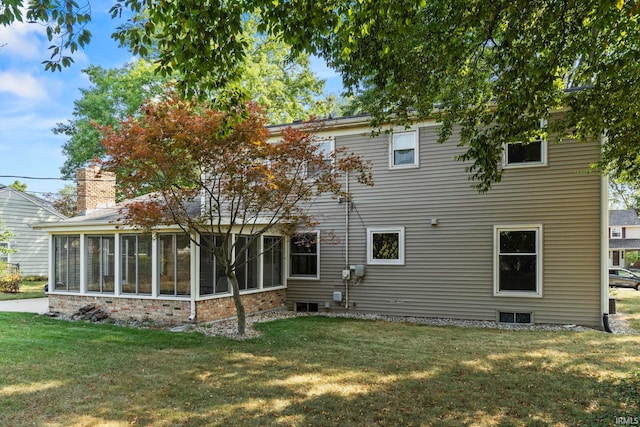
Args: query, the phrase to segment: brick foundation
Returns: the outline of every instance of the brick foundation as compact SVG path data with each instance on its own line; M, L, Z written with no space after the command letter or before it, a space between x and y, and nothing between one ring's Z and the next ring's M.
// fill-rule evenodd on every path
M199 301L197 303L197 317L196 321L200 323L234 317L236 316L235 306L232 297L225 297ZM271 309L285 307L286 297L286 289L276 290L242 295L243 303L247 314L254 313Z
M89 304L94 304L99 308L108 313L110 318L123 321L152 321L164 324L178 324L190 322L191 308L190 300L179 300L128 298L98 295L65 295L49 294L49 312L57 312L69 316L77 312L79 308ZM229 318L236 316L235 306L232 297L225 297L196 301L196 322L200 323ZM242 296L244 306L247 314L268 310L285 306L286 296L285 288L271 291L248 294Z

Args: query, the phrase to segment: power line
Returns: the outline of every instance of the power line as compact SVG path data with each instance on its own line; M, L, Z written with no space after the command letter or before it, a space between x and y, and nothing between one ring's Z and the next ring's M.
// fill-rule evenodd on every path
M66 181L73 180L68 178L63 178L43 177L34 177L26 176L6 175L0 175L0 178L15 178L19 179L40 180L59 180Z
M115 182L115 179L110 180L97 178L95 179L84 179L78 180L75 178L66 178L44 177L32 177L28 176L6 175L0 175L0 178L13 178L17 179L40 180L55 180L64 181L97 182Z

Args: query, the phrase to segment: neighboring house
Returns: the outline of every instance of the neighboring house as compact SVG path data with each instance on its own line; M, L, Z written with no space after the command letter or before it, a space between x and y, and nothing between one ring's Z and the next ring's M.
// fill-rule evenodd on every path
M0 218L4 223L4 228L14 234L12 241L0 243L3 246L15 251L8 254L0 254L0 260L14 264L19 264L21 273L25 276L46 276L48 272L49 256L48 258L49 240L46 232L41 230L34 230L31 226L36 223L59 221L67 218L57 211L46 201L8 186L0 185Z
M608 239L609 245L608 265L614 267L619 267L640 269L640 219L634 209L628 210L609 210L609 216Z
M445 144L437 144L438 123L429 121L371 138L367 116L327 120L319 137L325 151L342 145L371 162L375 186L365 187L351 178L347 184L351 200L321 198L311 207L320 222L316 230L300 230L310 236L303 247L276 235L264 236L257 246L273 248L256 260L245 277L241 292L249 312L281 306L304 311L352 311L392 315L473 319L505 322L583 324L601 328L603 315L608 313L608 288L606 280L606 178L586 171L599 158L600 144L579 142L509 144L503 161L504 177L485 195L472 189L465 163L454 160L461 152L456 134ZM176 227L161 228L152 236L116 226L117 206L58 223L41 225L52 234L50 304L52 310L69 312L90 301L106 308L116 317L207 321L235 314L226 282L218 275L215 259L205 255ZM271 127L275 139L283 127Z

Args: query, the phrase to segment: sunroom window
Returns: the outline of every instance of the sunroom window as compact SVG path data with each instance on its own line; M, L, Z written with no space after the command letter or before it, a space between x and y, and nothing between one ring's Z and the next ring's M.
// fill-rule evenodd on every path
M161 295L178 296L190 296L190 238L187 234L179 233L181 234L162 234L158 235L158 253L159 287Z
M58 235L53 237L54 255L54 277L55 282L53 288L57 291L65 291L80 292L80 235Z

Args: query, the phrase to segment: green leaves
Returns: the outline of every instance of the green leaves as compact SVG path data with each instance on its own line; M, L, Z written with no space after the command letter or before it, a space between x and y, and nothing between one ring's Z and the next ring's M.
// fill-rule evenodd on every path
M636 2L584 0L497 0L490 2L482 0L363 0L355 1L278 0L184 1L116 0L109 12L116 19L134 13L112 36L135 54L157 62L160 76L181 75L177 88L188 97L203 98L241 83L252 44L247 40L249 15L258 14L257 30L279 37L291 47L293 58L297 53L318 54L340 73L348 93L366 94L360 105L374 116L374 126L393 120L401 123L434 115L443 121L441 141L451 132L452 125L462 126L463 144L469 149L463 158L471 161L470 170L480 189L486 189L502 175L493 161L499 156L504 142L520 139L530 131L531 118L547 117L551 111L569 106L572 110L553 130L558 140L569 137L594 140L606 129L608 141L600 167L615 173L625 170L640 180L640 168L624 160L624 149L633 159L640 143L640 123L631 111L640 111L639 84L640 29L638 7ZM57 70L72 63L69 55L90 41L90 34L82 30L90 18L89 2L33 0L28 2L27 19L45 22L52 42L50 60L45 62L46 69ZM6 25L23 19L19 7L25 2L8 0L0 8L0 23Z

